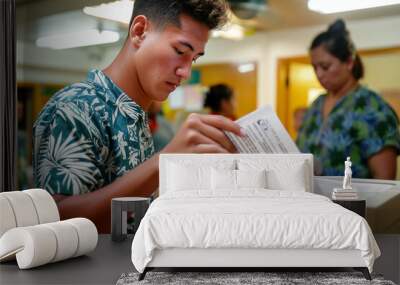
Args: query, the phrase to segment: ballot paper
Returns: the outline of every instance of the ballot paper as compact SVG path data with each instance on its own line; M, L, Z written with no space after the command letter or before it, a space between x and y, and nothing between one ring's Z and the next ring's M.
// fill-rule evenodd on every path
M277 116L271 107L272 106L264 106L251 113L248 114L236 121L242 129L244 129L246 136L240 137L230 132L225 133L235 146L239 153L300 153L296 145L289 135Z

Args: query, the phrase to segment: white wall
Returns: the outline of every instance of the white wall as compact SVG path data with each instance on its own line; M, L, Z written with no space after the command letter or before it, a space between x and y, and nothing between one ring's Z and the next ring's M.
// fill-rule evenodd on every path
M54 50L46 48L39 48L33 43L17 41L17 80L25 82L57 83L64 84L80 81L86 78L87 71L92 68L104 68L102 55L106 52L100 50L83 48L79 49L58 50Z
M313 26L313 27L293 29L257 34L247 38L243 41L237 42L219 39L212 39L207 46L206 55L197 64L253 61L258 62L258 106L269 104L275 106L276 96L276 70L277 60L281 58L302 55L307 55L310 42L317 33L326 29L326 26ZM29 68L24 68L24 72L19 71L25 81L38 81L43 75L47 82L56 82L60 79L62 83L78 80L89 69L95 67L101 68L110 63L118 51L120 47L113 47L105 50L101 49L94 56L90 54L88 49L73 49L63 52L63 59L60 52L44 49L38 49L31 45L20 50L18 55ZM364 49L400 46L400 17L386 17L372 20L352 21L347 23L353 39L358 49ZM70 72L57 72L60 68L65 70L69 68ZM35 70L35 66L43 66L48 68L39 68Z
M379 92L386 90L398 90L400 93L400 52L398 53L384 54L365 57L363 60L363 63L366 71L363 80L369 87Z

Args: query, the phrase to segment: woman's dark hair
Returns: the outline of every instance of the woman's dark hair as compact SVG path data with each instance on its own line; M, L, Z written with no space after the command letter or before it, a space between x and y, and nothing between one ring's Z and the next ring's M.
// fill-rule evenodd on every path
M346 28L345 21L338 19L328 27L328 30L321 33L316 36L311 43L310 50L322 46L331 54L343 62L347 61L350 57L354 59L354 65L352 71L352 73L355 79L361 79L364 75L364 69L363 64L359 55L357 52L354 44L350 37L350 33Z
M204 107L208 107L209 108L214 112L220 112L221 110L221 103L223 100L230 101L233 95L233 90L228 86L224 84L218 84L210 87L208 93L207 91L204 103Z
M197 21L207 26L211 30L222 26L226 23L228 18L227 15L228 6L226 0L135 0L133 11L130 22L129 27L130 28L134 18L139 15L143 15L156 24L159 28L163 28L167 24L173 24L180 27L180 22L179 18L181 14L185 14L191 17Z

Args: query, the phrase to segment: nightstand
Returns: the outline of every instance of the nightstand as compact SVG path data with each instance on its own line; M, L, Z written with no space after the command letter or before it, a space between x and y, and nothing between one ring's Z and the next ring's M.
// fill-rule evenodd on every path
M122 241L126 239L128 234L127 229L127 215L128 211L134 212L134 233L138 228L141 220L144 216L150 204L151 198L137 197L120 197L118 198L113 198L111 204L111 237L113 241Z
M366 200L358 199L356 200L332 200L333 202L338 204L345 208L354 212L365 218L366 212Z

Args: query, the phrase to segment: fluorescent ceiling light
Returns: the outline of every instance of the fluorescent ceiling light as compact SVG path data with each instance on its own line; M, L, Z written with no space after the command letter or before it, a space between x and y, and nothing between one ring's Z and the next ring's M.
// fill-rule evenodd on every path
M125 24L129 24L133 9L134 2L130 0L119 0L121 1L116 1L109 3L102 4L97 6L89 6L83 8L83 12L88 15L106 19L120 22Z
M119 40L120 36L118 32L105 30L101 31L97 29L87 29L89 30L75 31L77 32L64 33L56 34L48 36L44 36L37 39L36 45L40 47L45 47L55 49L63 49L86 46L103 44L115 42Z
M255 70L255 64L253 63L247 63L243 64L240 64L238 67L238 71L241 73L245 73L250 72Z
M212 32L212 36L215 37L220 37L233 40L240 40L244 38L244 36L245 32L243 27L239 25L235 24L228 24L225 26L220 30L216 30Z
M308 0L308 7L309 9L317 12L326 14L342 12L363 9L372 8L391 5L400 4L400 0Z

